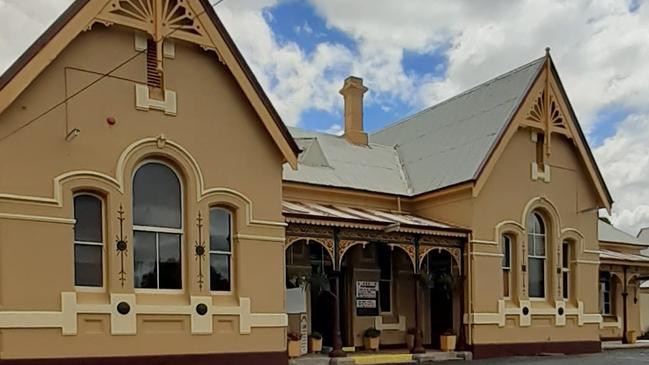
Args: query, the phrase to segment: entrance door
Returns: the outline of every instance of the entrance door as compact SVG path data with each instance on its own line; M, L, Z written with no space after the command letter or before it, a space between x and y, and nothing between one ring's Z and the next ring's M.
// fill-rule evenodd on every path
M440 335L446 331L453 329L453 294L455 286L454 276L452 274L452 257L447 251L438 251L427 254L424 269L430 280L430 322L431 346L438 349L440 345Z

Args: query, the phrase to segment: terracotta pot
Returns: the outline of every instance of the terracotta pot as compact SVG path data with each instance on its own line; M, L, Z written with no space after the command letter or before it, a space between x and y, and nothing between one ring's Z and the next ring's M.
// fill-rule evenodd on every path
M406 343L408 350L412 350L414 348L415 336L412 334L406 334L405 340L406 338Z
M447 352L454 351L456 347L456 335L441 335L440 338L440 346L441 350Z
M310 338L309 339L309 352L312 353L318 353L322 351L322 339Z
M288 354L289 358L295 358L300 356L301 355L300 346L300 341L298 341L288 340Z
M637 342L637 338L636 331L630 330L631 331L627 331L627 340L629 344L634 344Z
M371 338L369 337L364 337L364 347L366 350L377 351L379 350L380 337Z

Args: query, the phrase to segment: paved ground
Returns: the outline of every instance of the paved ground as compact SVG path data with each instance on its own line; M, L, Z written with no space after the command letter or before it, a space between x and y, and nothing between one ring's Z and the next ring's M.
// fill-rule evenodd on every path
M649 364L649 349L626 349L624 350L612 350L596 354L583 355L559 356L515 357L516 358L495 359L455 362L449 362L449 364L457 365L461 364L472 365L512 365L523 364L527 365L531 364L540 365L570 365L574 364L587 365L645 365Z

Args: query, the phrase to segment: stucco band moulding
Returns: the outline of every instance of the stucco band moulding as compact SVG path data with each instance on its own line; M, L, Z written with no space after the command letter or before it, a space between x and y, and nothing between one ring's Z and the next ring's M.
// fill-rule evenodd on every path
M498 325L498 327L505 327L507 316L518 316L520 327L528 327L532 325L532 317L537 316L555 316L555 327L566 326L566 316L577 316L577 326L582 326L585 324L602 324L602 316L598 313L584 313L584 305L582 301L578 301L577 307L567 307L565 301L556 300L554 306L542 308L534 307L531 301L527 300L521 300L519 306L515 307L507 307L504 299L498 300L498 312L494 313L473 313L469 315L465 315L464 320L465 324L488 325Z
M239 334L250 334L252 329L256 327L272 327L283 328L288 325L288 316L284 313L251 313L251 302L249 298L239 298L239 306L213 306L211 297L203 297L191 296L190 305L151 305L137 304L135 294L111 294L111 304L78 304L75 292L63 292L61 295L62 311L0 311L0 328L60 328L63 335L77 335L77 314L109 314L111 318L111 335L137 335L137 315L186 315L191 317L191 333L197 335L213 333L213 316L239 316Z

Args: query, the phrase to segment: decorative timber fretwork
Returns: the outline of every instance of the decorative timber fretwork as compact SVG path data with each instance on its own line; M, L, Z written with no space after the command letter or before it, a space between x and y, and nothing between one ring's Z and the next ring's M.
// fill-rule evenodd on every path
M158 45L158 55L162 57L162 40L171 37L198 44L205 49L216 50L200 19L203 12L201 8L194 9L190 0L112 0L104 8L95 20L108 26L118 24L141 30L149 34Z
M289 224L286 229L286 237L289 238L293 237L308 238L333 238L333 227L325 227L312 225L300 224Z
M560 110L558 103L553 94L550 94L549 104L546 104L546 99L548 96L547 90L543 89L539 94L535 102L529 111L526 117L526 121L540 124L538 125L544 124L547 118L549 118L549 122L552 128L567 131L567 126L564 119L563 114ZM549 113L545 113L548 109L549 106Z
M557 90L557 85L553 82L551 62L548 52L544 67L544 73L543 84L532 92L529 97L533 98L523 119L522 124L542 133L544 138L543 145L545 154L549 156L551 152L551 135L556 132L563 135L570 139L575 139L567 122L566 114L563 110L559 95L562 95Z

